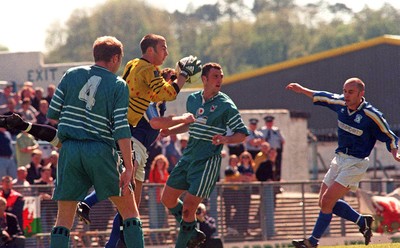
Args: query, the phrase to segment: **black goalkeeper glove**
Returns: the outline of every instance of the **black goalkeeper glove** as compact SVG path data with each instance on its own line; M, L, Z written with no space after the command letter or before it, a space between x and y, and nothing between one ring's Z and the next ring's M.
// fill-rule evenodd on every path
M202 68L201 60L197 59L197 57L192 55L190 55L179 60L177 64L177 66L178 72L187 78L187 81L190 81L190 77L194 76L195 75L200 72L201 72Z

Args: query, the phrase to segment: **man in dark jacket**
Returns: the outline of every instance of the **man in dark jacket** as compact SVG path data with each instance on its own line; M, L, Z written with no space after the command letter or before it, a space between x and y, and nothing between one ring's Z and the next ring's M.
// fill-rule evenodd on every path
M1 230L0 239L0 247L19 248L25 248L25 238L19 224L17 217L13 214L6 212L7 201L4 197L0 197L0 226Z

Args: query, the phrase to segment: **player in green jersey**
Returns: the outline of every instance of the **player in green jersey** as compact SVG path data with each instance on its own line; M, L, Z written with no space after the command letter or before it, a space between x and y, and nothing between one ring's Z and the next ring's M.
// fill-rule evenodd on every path
M131 135L127 119L129 92L127 85L123 79L115 75L121 64L123 53L123 44L114 37L104 36L95 40L93 47L94 65L71 68L64 75L52 99L47 116L52 119L59 120L58 131L58 136L62 146L59 159L57 180L53 198L58 201L58 213L56 223L51 232L51 247L65 248L69 247L69 233L73 224L77 202L83 200L90 187L94 186L99 200L110 199L116 206L124 221L124 233L127 247L144 247L143 233L140 219L131 184L134 169L132 159ZM120 174L117 167L119 160L116 144L117 143L121 152L125 168Z
M203 66L201 77L203 83L204 89L190 95L187 100L187 112L191 113L195 116L196 122L189 124L182 124L161 131L161 134L165 136L172 134L182 133L188 131L190 136L188 145L177 165L174 167L166 184L162 196L162 202L167 207L180 223L180 229L175 248L195 247L200 243L204 241L205 235L196 228L196 211L198 206L204 198L208 198L214 187L218 179L221 163L221 151L224 144L235 143L241 143L249 133L243 121L237 108L231 99L225 94L220 91L223 79L223 74L222 67L216 63L208 63ZM185 192L187 192L183 202L178 198ZM227 136L227 127L232 131L232 135ZM199 237L193 239L193 235Z

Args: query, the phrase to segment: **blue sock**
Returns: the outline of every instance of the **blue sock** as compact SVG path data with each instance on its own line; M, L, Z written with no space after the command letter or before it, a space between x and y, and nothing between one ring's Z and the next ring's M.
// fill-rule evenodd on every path
M364 217L355 210L346 202L340 199L339 199L335 205L333 209L333 213L338 216L350 221L351 221L357 224L358 224L362 229L365 224Z
M93 190L90 194L85 197L84 202L90 207L91 207L97 203L99 202L97 198L96 192L94 191Z
M310 243L313 245L317 245L319 240L322 236L325 231L329 225L331 221L332 217L332 213L326 214L320 212L312 233L312 234L309 238Z
M117 213L114 218L113 223L112 230L110 236L109 241L106 243L105 248L115 248L118 241L120 238L120 230L121 222L120 220L121 218L119 213Z

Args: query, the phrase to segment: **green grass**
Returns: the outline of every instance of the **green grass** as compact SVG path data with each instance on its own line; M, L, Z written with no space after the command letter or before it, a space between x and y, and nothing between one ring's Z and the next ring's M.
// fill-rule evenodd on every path
M362 245L346 245L328 246L320 246L317 248L400 248L400 243L389 243L385 244L369 244L368 246Z

